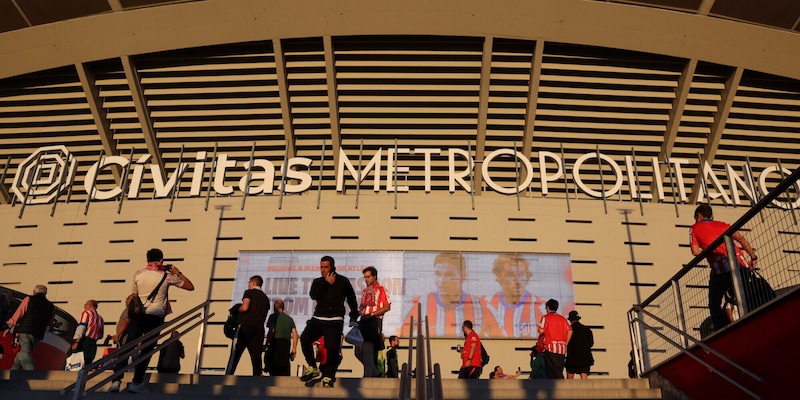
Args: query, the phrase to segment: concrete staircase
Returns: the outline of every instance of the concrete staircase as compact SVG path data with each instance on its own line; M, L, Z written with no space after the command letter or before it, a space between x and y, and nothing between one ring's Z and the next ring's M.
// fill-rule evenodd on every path
M123 391L119 393L107 393L108 385L89 395L87 399L111 399L118 400L139 398L149 400L176 400L180 399L203 400L240 400L257 397L275 399L397 399L399 380L376 378L363 379L355 378L339 378L334 388L322 388L320 383L312 387L308 387L296 377L258 377L203 375L185 375L150 374L147 386L149 394L132 394L124 391L126 383L130 381L132 375L127 373L123 381ZM443 381L445 399L656 399L661 399L661 390L650 388L648 380L632 379L611 379L598 378L586 380L496 380L492 381L485 379L474 381L447 379ZM0 371L0 398L12 400L66 400L72 398L72 392L67 396L60 396L59 391L76 380L76 373L61 371Z

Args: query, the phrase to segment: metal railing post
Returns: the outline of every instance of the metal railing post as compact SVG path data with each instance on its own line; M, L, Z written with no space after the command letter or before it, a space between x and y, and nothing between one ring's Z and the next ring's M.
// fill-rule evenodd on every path
M194 369L194 374L199 374L202 363L203 357L203 349L206 329L209 316L210 303L207 303L203 309L203 321L204 321L200 327L196 357Z
M317 191L316 208L319 209L320 207L322 189L324 174L323 175L325 162L326 143L326 139L323 139L321 152L320 159L320 164L318 186Z
M628 318L629 331L631 342L632 354L631 354L636 372L637 377L641 376L642 371L639 354L642 348L641 335L639 334L638 319L634 315L634 310L630 310L627 314Z
M474 195L475 191L474 172L474 163L472 155L472 150L471 139L468 139L468 165L470 181L470 186L471 208L474 212L475 208L475 202Z
M205 315L196 312L202 308L207 308L211 301L207 301L197 306L137 338L130 341L112 353L84 366L78 373L77 381L60 390L62 396L73 390L73 400L84 397L111 381L121 376L127 368L132 368L158 352L163 348L173 343L214 316L213 313ZM123 363L128 367L115 372L95 382L86 390L86 384L89 380ZM160 344L156 344L161 338L171 335L171 331L180 329L187 325L190 325L176 336L171 337ZM127 360L130 356L135 357L129 365ZM143 351L139 349L151 349Z
M598 166L598 170L600 179L601 193L601 197L603 201L604 209L604 213L608 215L608 207L606 198L605 193L604 179L603 172L601 155L599 151L599 143L596 147L596 154Z
M435 399L440 400L444 399L443 391L442 376L440 365L437 362L434 366L434 389Z
M682 296L680 288L679 283L676 279L671 280L674 300L675 304L678 323L678 327L681 331L686 332L687 330L684 311L683 306ZM688 340L684 337L681 342L684 348L688 348Z
M398 398L400 400L408 400L410 397L406 390L407 384L406 386L406 381L408 380L410 375L409 366L407 363L403 363L400 372L400 384Z
M98 166L92 179L90 187L87 193L87 197L83 214L85 217L88 213L89 207L91 203L92 197L96 191L97 176L100 172L100 170L103 165L104 155L104 151L101 149L99 153L99 158L97 164Z
M359 203L360 190L360 186L362 178L362 168L363 154L363 150L364 142L362 137L361 139L359 149L359 153L358 164L359 164L356 182L355 209L358 209Z
M282 209L283 199L285 191L286 181L286 177L288 173L289 165L288 154L289 156L288 142L285 148L283 164L281 174L281 181L279 198L278 207L279 210Z
M425 316L425 324L426 359L427 363L426 370L426 378L429 383L427 386L427 392L428 398L434 398L434 381L432 361L430 341L429 326L428 316Z
M217 160L218 142L215 142L214 147L211 163L211 169L205 199L205 204L204 211L208 211L208 207L211 193L216 175L217 164L218 164Z
M416 400L427 400L427 395L425 353L425 344L422 332L422 324L418 322L417 329L417 353L416 372L415 377L417 386L416 387ZM418 316L420 316L420 322L422 321L421 314L422 316L421 303L418 303Z
M128 178L130 170L133 164L133 160L135 148L133 146L130 151L130 154L128 163L124 169L120 182L121 192L119 197L117 210L117 214L120 214L126 193L128 189Z
M724 239L728 260L730 267L730 272L733 284L734 292L742 317L751 311L745 295L745 290L740 273L741 268L738 263L734 243L731 235L725 235ZM710 305L714 307L719 305Z
M24 196L18 216L18 219L21 219L25 210L30 195L33 190L35 190L40 174L41 163L42 153L40 152L37 156L34 173L31 177L29 184Z
M564 177L564 184L565 196L567 207L568 214L571 210L569 195L570 197L569 190L568 176L567 172L565 154L563 144L563 142L560 143L561 159L561 163L560 167L562 170Z
M636 194L640 210L640 215L643 216L644 214L642 197L642 193L639 184L639 177L635 149L631 146L632 168L634 173L634 177L633 190ZM656 171L659 173L661 171Z
M252 145L250 157L247 170L245 188L243 194L241 203L240 210L243 211L245 207L245 203L249 193L252 177L252 171L255 165L254 161L254 157L256 146L255 140ZM282 179L285 172L285 170L282 175Z

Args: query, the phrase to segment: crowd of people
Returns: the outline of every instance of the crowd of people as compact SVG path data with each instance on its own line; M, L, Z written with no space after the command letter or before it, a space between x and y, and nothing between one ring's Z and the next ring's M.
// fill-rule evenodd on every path
M538 329L539 338L536 344L531 348L530 359L531 371L529 375L529 379L564 379L564 369L566 368L568 379L573 379L576 374L583 379L587 378L594 361L591 351L594 341L591 329L579 322L581 318L576 310L570 311L568 319L557 313L559 303L555 299L551 299L546 302L547 313L542 316ZM462 323L462 330L466 339L464 344L461 348L462 364L459 373L459 379L478 379L481 375L484 364L482 354L485 350L480 341L480 336L474 331L472 322L468 320ZM489 375L489 379L516 379L523 374L520 367L514 375L506 374L500 365L493 368Z
M365 286L358 297L348 278L337 273L334 258L325 255L320 262L320 277L313 280L309 294L316 303L313 315L307 322L305 329L299 335L294 320L285 311L283 300L275 300L272 315L270 300L263 290L263 278L257 275L250 278L238 309L239 317L228 373L232 373L246 349L250 357L253 375L288 376L299 345L307 366L300 380L313 383L321 380L323 387L333 387L336 377L336 372L342 360L341 345L346 315L350 328L359 330L363 341L354 346L355 357L363 364L363 377L399 377L398 349L401 341L394 335L389 336L387 348L383 330L383 316L392 309L388 292L378 281L378 270L371 266L362 270ZM121 346L160 326L171 311L168 289L173 286L190 291L195 287L177 266L164 264L163 252L157 248L147 251L147 266L134 274L132 293L127 297L114 334L109 336L116 346ZM14 369L34 369L32 352L53 319L55 307L46 297L47 287L37 284L32 295L25 298L7 323L17 334L20 347L15 359ZM97 357L97 343L104 335L104 320L98 311L98 301L91 299L85 302L67 357L75 353L83 353L84 365L91 364ZM546 345L544 353L549 365L559 366L558 354L563 356L568 338L559 337L558 329L565 326L558 324L555 299L548 303L548 314L543 316L539 332ZM467 340L462 353L461 378L479 378L482 371L480 338L471 321L466 319L461 328ZM185 357L184 345L176 339L161 349L157 368L160 373L179 373L181 359ZM143 380L150 358L135 365L133 378L126 390L133 393L146 393ZM515 378L520 375L506 375L498 365L491 376L501 379ZM131 303L139 300L144 308L140 315L131 315ZM111 392L120 391L122 379L114 379L110 387ZM114 365L115 372L128 368L126 359ZM145 354L154 348L153 344L140 350ZM180 334L172 331L172 338Z
M371 266L362 270L365 286L358 298L349 279L336 273L336 262L331 256L324 256L320 261L320 276L312 281L309 295L316 303L313 316L308 320L299 340L306 366L300 379L310 385L321 381L323 387L332 387L336 379L336 372L342 360L341 346L346 316L351 328L359 331L360 340L354 343L355 357L363 364L363 377L398 376L397 349L400 343L399 337L393 335L389 337L389 349L384 354L383 316L393 308L387 292L378 282L378 270ZM275 313L267 320L270 299L262 292L263 279L259 276L252 276L242 299L239 335L235 338L231 365L227 372L233 373L245 348L249 351L253 366L253 375L260 375L263 370L273 375L289 375L285 368L296 352L298 337L294 322L283 310L283 302L275 301ZM581 318L575 310L569 312L569 320L558 313L559 302L551 298L545 304L546 314L542 315L537 329L539 339L531 358L532 378L544 377L563 380L566 366L568 379L577 374L585 380L594 361L591 352L594 341L591 330L579 322ZM485 350L471 320L464 320L460 328L466 339L461 351L461 366L458 377L462 379L476 379L480 377L485 363ZM269 329L264 364L259 360L262 347L251 341L251 331L256 331L255 338L261 338L265 322ZM506 375L498 365L490 375L494 379L515 379L523 373L520 368L515 375ZM518 295L523 298L526 292L522 289ZM285 321L280 328L280 321Z
M365 286L359 298L349 280L336 272L335 260L328 255L320 259L320 276L311 283L309 295L316 302L313 314L300 335L292 317L286 313L283 300L275 299L270 316L270 300L263 290L264 279L257 275L251 277L238 309L239 319L227 373L233 372L245 350L249 353L253 375L289 376L299 343L306 366L300 379L311 384L321 381L323 387L333 387L342 357L341 347L346 315L350 327L359 331L362 340L354 345L355 357L363 364L363 377L399 377L397 350L401 343L396 335L389 336L387 350L383 329L383 316L393 308L388 292L378 281L378 270L371 266L362 270ZM504 291L488 301L486 310L472 309L460 315L483 320L483 329L478 332L472 319L466 317L460 327L466 341L459 348L461 359L459 379L478 379L488 361L480 336L532 337L534 328L539 338L531 350L529 379L561 379L578 377L586 379L594 362L591 350L594 344L592 330L580 322L581 317L576 310L571 310L567 318L558 313L559 302L552 298L544 303L545 314L537 312L542 301L537 296L532 308L522 314L538 323L523 322L504 327L492 321L506 320L508 311L499 305L531 303L532 295L525 287L530 274L526 260L510 256L498 258L493 268L499 282L512 271L514 284L502 285ZM146 255L148 265L134 274L132 292L127 298L114 335L109 336L118 347L134 340L159 327L170 313L169 288L173 286L190 291L195 287L176 265L164 264L163 251L151 248ZM13 327L19 345L12 369L35 370L32 353L54 318L55 306L47 297L47 286L36 285L31 295L24 298L7 321L4 310L8 304L0 302L0 328L6 336ZM454 278L437 280L436 298L414 298L414 304L423 303L423 309L444 314L448 311L435 309L432 304L455 304L470 303L461 289L463 258L443 253L436 260L436 276ZM718 329L729 323L722 301L732 290L731 273L726 250L721 246L708 256L711 272L709 287L709 309L714 326ZM98 301L91 299L86 301L67 354L82 352L85 364L91 364L97 356L97 341L104 336L104 320L98 312ZM695 222L690 231L692 254L697 255L730 226L713 220L710 206L702 205L695 210ZM181 359L186 356L181 341L175 339L161 350L157 370L162 373L179 373ZM732 236L739 244L734 258L741 268L754 268L758 258L747 240L738 232ZM143 380L150 358L136 365L132 381L126 388L131 393L147 393ZM515 374L507 374L499 364L489 374L490 379L517 379L524 373L518 367ZM430 334L447 330L449 325L437 323L445 319L434 316ZM139 301L144 309L141 314L131 315L129 303ZM120 391L121 380L113 380L109 391ZM115 365L115 372L128 368L126 360ZM446 290L445 281L456 281L451 290ZM140 350L146 354L156 345ZM5 350L0 346L0 361ZM170 334L174 338L180 334L175 331Z

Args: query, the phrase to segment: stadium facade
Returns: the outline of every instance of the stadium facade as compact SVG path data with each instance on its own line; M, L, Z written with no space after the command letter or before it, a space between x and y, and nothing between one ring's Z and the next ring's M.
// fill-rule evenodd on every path
M752 12L731 1L684 1L670 10L657 2L551 1L253 1L133 2L89 1L56 13L15 1L0 23L0 159L2 166L0 285L27 293L37 284L48 284L50 299L77 316L86 298L96 298L107 321L114 322L148 248L157 247L195 283L197 291L172 293L173 307L180 311L210 299L216 316L203 343L203 370L224 370L228 343L220 328L230 305L244 288L237 273L252 252L282 256L327 253L385 256L463 252L474 276L465 279L488 300L498 287L487 260L495 255L519 253L532 263L527 289L537 295L567 281L564 306L575 307L595 333L596 374L624 377L631 344L624 314L689 260L688 229L696 202L712 202L718 219L733 221L800 163L800 38L796 31L800 10L788 0ZM526 366L532 339L495 336L486 341L493 365ZM429 269L400 269L385 277L402 303L432 286ZM434 356L446 372L459 368L455 336L434 339ZM544 279L536 260L568 258L560 280ZM303 295L302 285L280 289L277 279L267 289L271 296ZM263 271L266 278L293 279L283 267ZM359 284L361 259L342 272ZM200 338L195 331L185 340L191 361ZM355 358L347 354L342 368L362 371ZM800 205L787 200L775 204L790 209ZM389 314L404 312L398 303Z

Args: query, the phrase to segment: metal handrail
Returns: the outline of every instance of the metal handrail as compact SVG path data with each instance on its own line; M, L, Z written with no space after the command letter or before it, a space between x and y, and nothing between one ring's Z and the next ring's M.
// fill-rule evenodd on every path
M78 376L75 383L69 385L61 390L59 394L63 395L73 390L73 400L76 400L93 392L105 384L125 374L125 369L117 371L86 389L86 383L99 374L115 367L119 364L127 361L130 356L135 357L128 367L133 367L139 364L163 348L179 339L192 330L201 325L205 325L209 319L216 314L207 312L211 302L208 300L173 319L152 330L141 337L131 341L112 353L90 364L86 365L78 371ZM171 331L182 327L200 318L177 336L167 340L145 354L138 354L140 347L148 347L167 335L171 335ZM203 313L195 313L201 309L203 309Z
M410 382L410 369L409 364L403 363L400 373L400 379L398 399L401 400L406 400L410 399L410 386L407 382ZM409 387L409 391L406 391L406 387Z
M432 365L432 360L429 323L426 315L423 324L421 304L417 304L417 313L418 319L417 324L416 349L414 345L414 315L410 318L408 363L404 363L401 370L398 396L399 400L409 400L412 395L411 388L412 378L416 380L416 399L421 400L435 399L440 400L444 399L443 392L441 368L438 363ZM413 354L416 350L416 368L412 370Z
M416 371L415 375L416 383L417 400L428 400L426 369L425 356L426 347L425 349L425 339L422 333L422 320L421 303L418 303L418 314L420 323L417 326L417 350Z
M666 342L678 349L754 398L760 397L696 356L689 351L686 340L690 340L708 352L713 354L725 362L760 382L765 381L761 377L736 364L731 360L712 349L691 335L645 310L645 308L655 302L667 291L675 288L675 283L685 276L700 264L707 256L724 243L730 248L732 244L730 238L782 194L794 185L800 178L800 169L796 169L777 186L748 210L722 234L706 247L687 264L676 273L663 285L657 289L646 299L639 304L632 307L628 313L634 360L637 368L637 372L641 374L646 370L653 370L652 366L644 366L639 351L643 349L643 340L638 331L642 328L654 333ZM644 314L683 337L684 345L676 342L668 338L657 329L645 323L641 318L633 317L637 313ZM738 276L735 276L736 264L731 260L732 277L736 285ZM737 289L737 297L745 308L745 312L749 311L747 305L741 302L745 300ZM734 252L728 247L728 257L733 257Z
M650 312L645 310L639 306L634 306L634 310L645 314L661 324L675 333L685 338L694 342L694 344L700 347L705 351L719 358L755 380L762 383L765 381L762 377L748 370L701 341L697 339L678 328L658 317ZM652 328L640 319L635 317L632 321L637 322L647 327ZM661 332L657 332L657 335L661 336ZM681 346L680 346L682 350L688 350Z
M719 237L712 242L679 271L669 279L669 281L657 289L646 299L639 304L645 306L650 304L671 287L670 281L679 279L688 273L701 262L712 252L724 242L726 236L730 236L741 229L744 225L766 207L782 193L792 186L800 177L800 168L798 168L763 198L746 212L735 222Z
M659 331L658 330L637 318L632 320L655 334L674 346L678 347L680 351L693 359L710 370L749 395L754 398L759 400L762 398L745 387L719 370L703 360L688 349L683 348L680 344L675 342ZM753 375L746 370L742 370L745 372L752 376ZM763 382L763 378L759 380Z
M427 388L427 398L438 400L443 400L443 390L441 378L441 371L438 363L434 364L432 362L432 355L429 324L428 315L425 318L425 333L427 368L427 372L426 377L428 381Z
M433 383L434 398L437 400L444 400L443 390L443 386L441 368L439 363L435 363L433 367L434 369L433 376L433 380L432 385Z
M413 342L413 338L414 316L412 315L410 319L409 328L408 360L407 362L402 365L400 376L400 381L398 397L399 400L409 400L411 397L411 368L413 357L413 351L414 347Z

